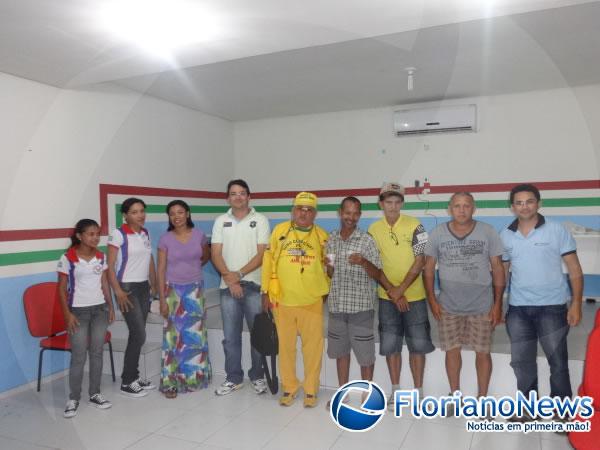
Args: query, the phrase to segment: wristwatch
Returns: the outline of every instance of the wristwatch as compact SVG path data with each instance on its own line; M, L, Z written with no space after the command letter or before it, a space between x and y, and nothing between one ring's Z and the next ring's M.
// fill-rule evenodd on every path
M240 271L237 272L240 278L241 281L243 279L245 275Z

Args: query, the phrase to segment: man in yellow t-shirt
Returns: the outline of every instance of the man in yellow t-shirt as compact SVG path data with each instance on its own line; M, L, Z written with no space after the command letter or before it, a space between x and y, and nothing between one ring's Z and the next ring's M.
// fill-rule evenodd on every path
M317 212L317 197L311 192L301 192L295 197L292 210L292 220L281 223L274 227L270 240L270 244L263 258L262 287L264 308L273 307L279 342L279 360L283 393L279 403L283 406L292 405L300 387L304 389L304 407L314 407L317 403L323 347L323 299L329 290L329 283L324 264L324 250L328 235L323 229L314 223ZM301 337L304 371L304 380L302 385L296 375L296 347L297 335Z
M392 388L388 407L392 408L394 391L399 388L402 344L404 337L410 353L409 360L415 388L419 390L422 397L422 386L426 354L435 350L431 340L425 289L421 273L425 262L424 249L427 242L427 233L417 218L400 214L404 201L404 187L394 182L384 184L379 194L379 205L384 214L383 218L370 225L369 232L375 241L380 253L384 275L381 281L382 285L378 288L379 306L380 354L386 357Z

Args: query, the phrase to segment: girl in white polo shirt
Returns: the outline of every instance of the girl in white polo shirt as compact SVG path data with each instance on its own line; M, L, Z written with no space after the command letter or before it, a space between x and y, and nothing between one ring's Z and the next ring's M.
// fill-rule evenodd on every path
M86 355L89 351L89 400L90 404L101 409L109 409L112 405L100 392L103 358L103 348L107 327L115 319L109 284L106 274L107 265L105 255L97 249L100 239L100 226L92 219L82 219L76 225L71 239L72 245L60 259L57 268L58 274L59 296L67 330L70 336L71 350L71 358L69 374L70 395L65 408L64 417L70 418L76 415L79 404Z
M108 276L119 308L126 322L129 332L127 346L125 350L120 393L126 396L135 398L147 395L148 391L156 387L151 381L140 377L138 368L141 349L146 339L146 321L150 306L150 299L156 279L154 262L149 234L144 227L146 215L144 201L138 198L127 198L121 206L124 222L122 226L114 230L109 237L108 244Z

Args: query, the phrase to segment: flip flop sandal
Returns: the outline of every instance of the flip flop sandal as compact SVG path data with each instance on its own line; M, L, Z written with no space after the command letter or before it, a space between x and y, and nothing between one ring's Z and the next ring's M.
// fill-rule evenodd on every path
M167 389L164 394L167 399L173 399L177 397L178 391L177 393L177 389L178 388L172 387L168 389Z

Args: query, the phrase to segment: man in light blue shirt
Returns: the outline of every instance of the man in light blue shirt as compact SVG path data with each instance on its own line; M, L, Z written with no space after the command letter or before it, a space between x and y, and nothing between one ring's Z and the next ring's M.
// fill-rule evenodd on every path
M572 395L568 364L567 339L569 327L578 325L581 319L581 311L583 284L583 275L576 252L576 244L569 232L559 223L548 221L537 211L541 205L539 189L530 184L514 186L510 194L511 209L517 218L501 235L504 247L503 261L507 272L511 270L509 306L506 318L506 324L511 344L511 362L517 381L517 388L526 396L538 387L537 364L537 342L539 341L549 363L551 374L550 378L551 396L568 397ZM568 270L571 287L570 295L567 281L562 271L562 261ZM567 307L568 297L571 296L571 304Z

